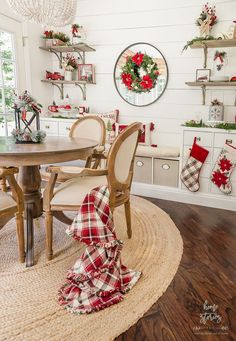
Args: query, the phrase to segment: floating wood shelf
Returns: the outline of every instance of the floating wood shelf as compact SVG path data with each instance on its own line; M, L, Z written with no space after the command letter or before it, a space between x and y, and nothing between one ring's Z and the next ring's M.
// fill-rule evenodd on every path
M56 55L59 61L61 67L63 55L63 53L74 53L72 52L78 53L79 56L83 64L85 63L85 53L88 52L92 52L96 51L95 49L84 43L79 43L81 44L69 45L71 46L64 45L66 46L58 46L46 47L40 46L39 48L45 51L52 53Z
M191 48L195 49L200 48L204 48L205 46L208 48L217 48L236 47L236 39L218 39L214 40L205 40L202 42L196 42L190 46Z
M196 82L185 82L186 85L190 86L194 86L201 87L202 91L202 93L203 99L202 104L205 105L206 89L206 87L218 86L221 87L236 87L236 82L224 81L226 82L220 81L198 82L194 81ZM236 105L236 96L235 99L234 105Z
M96 84L94 83L89 83L85 81L75 81L57 80L51 80L45 79L47 80L41 80L41 82L47 83L51 84L55 86L59 89L61 97L62 100L64 97L64 85L73 85L77 86L81 89L83 96L83 100L86 100L86 85L89 84Z
M211 81L207 82L187 82L184 84L191 86L232 86L236 87L236 82L224 81Z
M232 47L236 47L236 39L218 39L214 40L205 40L201 42L196 42L189 46L193 49L197 49L202 48L204 51L204 62L203 67L206 68L207 66L207 60L208 48L223 48Z

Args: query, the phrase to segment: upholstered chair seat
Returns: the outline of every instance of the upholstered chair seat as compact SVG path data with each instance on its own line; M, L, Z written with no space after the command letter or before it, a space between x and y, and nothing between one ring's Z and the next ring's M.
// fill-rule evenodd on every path
M55 188L53 199L51 201L51 206L57 205L80 206L87 193L89 193L91 190L99 185L107 185L107 180L106 176L99 176L79 177L77 176L61 184Z

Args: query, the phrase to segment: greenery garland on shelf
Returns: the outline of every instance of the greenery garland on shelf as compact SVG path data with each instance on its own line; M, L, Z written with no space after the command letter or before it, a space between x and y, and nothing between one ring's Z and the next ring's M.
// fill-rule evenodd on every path
M225 122L214 124L216 125L212 126L208 124L205 124L201 119L200 121L190 120L191 121L186 121L182 126L190 127L203 128L214 128L228 130L236 130L236 123Z
M202 37L196 37L189 41L187 41L186 45L183 47L182 52L188 49L188 47L192 46L195 43L201 43L205 41L212 40L221 39L223 38L214 38L213 36L209 35L210 36Z
M138 93L143 93L148 92L156 86L157 79L159 75L158 66L149 55L139 52L132 56L127 56L125 65L122 68L122 72L120 76L127 89L133 92Z

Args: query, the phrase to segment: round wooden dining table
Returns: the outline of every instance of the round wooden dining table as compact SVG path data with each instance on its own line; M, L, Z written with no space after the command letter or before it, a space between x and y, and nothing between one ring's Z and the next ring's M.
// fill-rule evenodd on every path
M14 141L11 137L0 137L0 166L14 166L19 167L18 182L22 189L24 194L25 206L26 228L26 266L29 267L34 265L34 234L33 219L39 217L42 213L41 175L39 169L40 165L57 163L81 159L85 159L92 154L93 149L97 144L97 142L91 139L63 137L54 136L56 137L47 137L43 143L17 144Z

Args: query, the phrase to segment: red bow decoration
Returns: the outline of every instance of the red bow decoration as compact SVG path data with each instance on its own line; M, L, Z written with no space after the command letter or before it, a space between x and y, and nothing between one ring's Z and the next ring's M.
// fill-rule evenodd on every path
M217 51L215 52L214 61L218 58L219 58L221 63L223 64L223 58L224 54L221 52Z
M79 25L75 24L73 24L72 27L72 34L75 38L77 36Z

